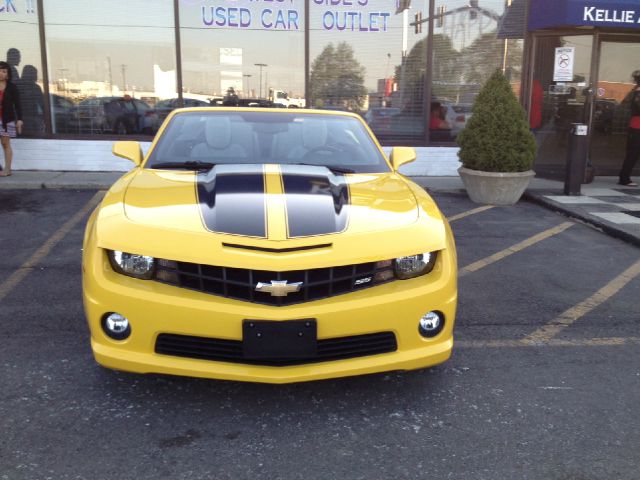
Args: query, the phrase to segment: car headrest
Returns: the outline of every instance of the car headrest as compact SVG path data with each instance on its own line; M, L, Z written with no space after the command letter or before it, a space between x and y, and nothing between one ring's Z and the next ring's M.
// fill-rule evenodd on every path
M313 149L325 145L327 140L328 134L326 122L322 120L310 119L306 119L302 125L302 138L304 147L308 149Z
M216 117L218 116L207 119L205 126L205 136L207 144L209 147L217 149L223 149L228 147L231 142L231 123L229 119L225 117Z

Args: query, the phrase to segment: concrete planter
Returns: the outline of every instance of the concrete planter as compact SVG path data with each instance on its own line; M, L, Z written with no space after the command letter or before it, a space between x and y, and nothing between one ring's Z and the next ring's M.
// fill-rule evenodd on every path
M523 172L508 173L504 172L485 172L459 167L458 172L462 179L469 197L475 203L495 205L511 205L516 204L535 175L535 172L531 170Z

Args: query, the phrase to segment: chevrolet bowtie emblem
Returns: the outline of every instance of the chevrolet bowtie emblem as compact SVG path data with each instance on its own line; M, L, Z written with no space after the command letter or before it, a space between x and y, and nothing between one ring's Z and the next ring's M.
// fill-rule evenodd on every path
M281 281L275 281L273 280L269 283L265 283L259 282L256 286L255 290L260 292L264 292L269 293L273 296L280 297L286 296L290 293L299 292L303 283L301 282L288 283L287 280Z

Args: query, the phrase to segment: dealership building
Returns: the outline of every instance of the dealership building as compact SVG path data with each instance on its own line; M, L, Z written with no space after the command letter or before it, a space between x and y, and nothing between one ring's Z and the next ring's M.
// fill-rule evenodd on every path
M417 147L418 160L402 171L410 175L455 175L458 166L456 137L471 116L473 103L484 81L497 69L504 72L526 111L539 147L534 169L542 176L562 176L572 123L588 125L589 161L598 176L616 174L624 156L633 70L640 69L640 5L637 0L117 0L108 2L97 0L0 0L0 60L5 55L21 94L25 127L22 137L14 141L14 169L113 171L129 169L130 163L109 153L115 139L139 140L147 148L158 126L173 108L183 106L274 104L356 112L362 115L384 146L405 145ZM434 128L433 115L441 115L449 128Z

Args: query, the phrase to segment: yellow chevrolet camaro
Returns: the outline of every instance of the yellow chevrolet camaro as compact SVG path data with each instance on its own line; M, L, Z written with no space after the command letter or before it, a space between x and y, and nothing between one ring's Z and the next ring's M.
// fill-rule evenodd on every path
M394 370L408 370L433 366L450 358L457 299L456 249L449 225L431 197L424 190L397 172L401 165L416 159L413 148L394 147L388 158L369 129L358 116L350 113L289 109L202 108L175 110L167 119L144 157L138 142L116 142L112 152L137 165L113 185L87 223L83 253L83 294L94 356L101 365L118 370L273 383L305 381Z

